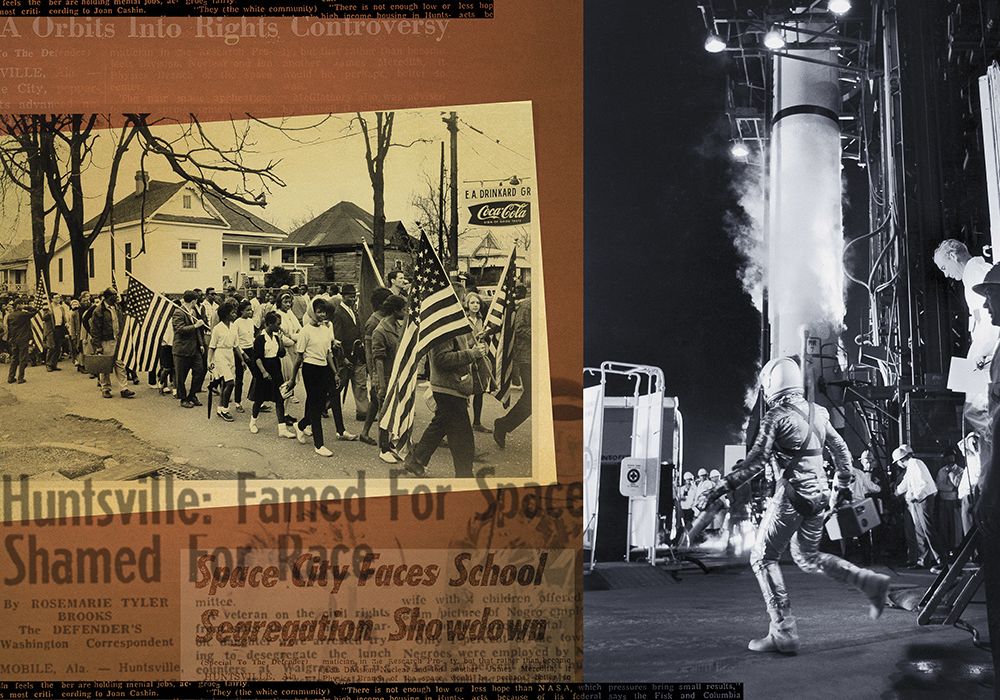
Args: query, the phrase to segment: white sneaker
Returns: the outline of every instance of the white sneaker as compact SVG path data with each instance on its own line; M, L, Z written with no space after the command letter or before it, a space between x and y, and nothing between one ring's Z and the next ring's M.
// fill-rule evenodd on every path
M313 434L313 429L311 425L307 425L303 432L307 436L311 437Z
M258 434L259 430L256 420L257 419L251 418L249 424L249 431L253 434Z
M384 462L390 464L397 464L399 460L397 460L396 456L391 452L381 452L378 457Z
M305 444L307 441L307 437L304 431L301 430L296 423L294 427L295 429L295 437L301 444Z
M320 446L322 447L317 448L316 447L314 451L319 455L325 457L331 457L334 453L325 446Z
M347 431L342 432L338 434L338 440L345 441L356 441L358 438L358 436Z
M278 425L277 433L279 437L285 438L289 438L293 439L296 437L295 433L289 430L288 426L283 423Z

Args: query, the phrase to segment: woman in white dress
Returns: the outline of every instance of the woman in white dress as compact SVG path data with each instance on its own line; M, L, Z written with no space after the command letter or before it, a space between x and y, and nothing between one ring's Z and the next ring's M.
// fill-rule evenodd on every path
M297 358L296 346L302 327L301 323L291 310L293 302L292 294L283 291L278 298L277 311L281 319L281 329L282 343L286 350L285 354L281 359L283 377L292 377L291 372ZM298 404L298 399L293 397L291 401Z

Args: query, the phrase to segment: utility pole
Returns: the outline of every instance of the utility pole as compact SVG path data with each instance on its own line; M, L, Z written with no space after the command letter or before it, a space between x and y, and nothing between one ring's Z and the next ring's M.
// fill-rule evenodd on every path
M438 250L439 256L443 259L445 255L444 234L444 184L445 162L445 145L442 140L441 145L440 178L439 185L438 219L437 223L438 233Z
M441 119L447 125L450 135L451 154L450 191L451 200L450 205L450 225L448 247L449 253L447 266L451 270L457 269L458 263L458 120L457 113L452 111L449 117Z

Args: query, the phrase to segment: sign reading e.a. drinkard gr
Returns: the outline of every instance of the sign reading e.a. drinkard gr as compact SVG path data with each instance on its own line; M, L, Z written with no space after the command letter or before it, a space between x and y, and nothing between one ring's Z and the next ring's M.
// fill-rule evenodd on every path
M484 226L498 226L521 225L529 223L531 219L530 202L512 201L493 201L473 204L469 206L470 216L469 224Z

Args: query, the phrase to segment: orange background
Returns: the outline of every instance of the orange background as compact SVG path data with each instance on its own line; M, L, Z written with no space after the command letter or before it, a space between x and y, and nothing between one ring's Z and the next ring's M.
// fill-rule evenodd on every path
M95 111L109 113L138 111L181 116L191 111L206 120L253 112L257 117L523 100L533 101L543 261L559 477L563 485L580 481L582 423L579 391L582 368L582 146L582 4L575 0L497 0L493 20L451 20L440 43L433 37L293 37L289 19L275 19L279 36L269 39L243 38L233 47L218 39L197 38L194 19L170 19L182 27L183 35L175 39L127 38L128 19L115 19L115 38L51 39L34 36L30 19L16 21L22 37L1 39L0 66L41 70L41 77L0 78L0 112ZM307 545L366 544L372 548L427 549L459 546L580 548L580 515L518 512L501 521L476 519L487 502L479 492L446 495L444 519L417 520L409 516L409 498L397 500L402 518L389 521L390 498L370 500L366 520L349 528L340 523L238 524L235 509L212 509L209 521L192 526L16 526L5 531L36 535L40 547L148 546L153 532L161 536L163 581L160 585L38 586L6 587L1 596L22 602L18 611L4 610L7 629L38 623L39 611L30 609L30 599L100 595L166 596L172 606L116 615L115 623L137 622L161 636L178 627L178 556L195 534L201 547L266 546L289 529L301 535ZM176 674L155 672L124 673L118 670L118 661L160 663L178 657L178 649L73 652L0 651L0 663L20 662L53 663L51 678L177 678ZM367 51L361 66L344 64L360 49ZM579 677L582 623L578 617L576 645ZM556 506L566 506L566 487L554 492ZM566 583L581 591L578 566ZM5 554L0 557L0 576L11 575ZM43 678L38 670L7 678ZM86 673L74 672L71 661L87 667Z

